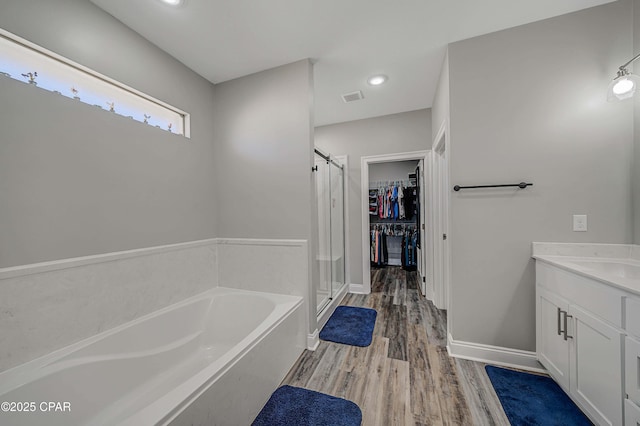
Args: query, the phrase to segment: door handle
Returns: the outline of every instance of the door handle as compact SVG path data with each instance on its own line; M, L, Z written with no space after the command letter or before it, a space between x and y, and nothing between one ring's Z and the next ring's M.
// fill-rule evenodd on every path
M561 322L562 324L561 317L561 313L563 312L559 306L557 309L557 333L558 335L562 335Z
M573 336L569 336L567 332L568 328L568 318L573 318L573 316L569 315L568 314L568 313L563 311L564 315L564 331L563 329L564 338L565 342L568 338L573 338Z

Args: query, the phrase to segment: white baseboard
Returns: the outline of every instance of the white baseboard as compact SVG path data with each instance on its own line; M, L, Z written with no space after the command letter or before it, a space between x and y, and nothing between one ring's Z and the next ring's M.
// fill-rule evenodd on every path
M370 294L370 290L366 289L364 285L362 284L356 284L353 283L349 284L349 293L362 294Z
M318 346L320 341L319 336L319 330L315 329L313 333L307 335L307 349L312 351L316 350Z
M474 361L537 372L547 372L537 360L535 352L526 351L462 341L453 340L451 334L448 334L448 339L447 350L450 356Z

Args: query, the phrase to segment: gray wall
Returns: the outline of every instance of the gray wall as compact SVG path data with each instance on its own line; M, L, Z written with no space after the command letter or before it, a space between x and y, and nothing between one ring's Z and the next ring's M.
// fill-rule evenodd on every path
M315 195L311 168L313 163L313 131L312 112L313 90L313 69L308 59L215 85L215 107L213 112L216 167L215 185L218 189L218 237L249 238L300 239L311 241ZM309 332L313 331L316 325L315 306L315 293L309 291L307 281L301 283L293 294L304 296L309 304ZM309 265L315 265L315 245L309 244ZM318 280L318 271L312 271L313 279ZM247 259L246 267L251 268L251 260Z
M362 228L361 163L361 157L373 155L397 153L429 149L431 137L431 113L430 109L419 110L374 118L318 127L315 130L315 144L321 149L334 155L349 155L349 180L346 187L349 192L349 203L347 211L349 221L350 271L350 283L357 284L363 284L362 269Z
M410 161L397 161L386 163L371 164L369 167L369 182L382 181L396 181L398 180L405 181L409 179L408 174L414 173L419 161L414 160Z
M433 144L438 143L435 139L440 129L445 125L445 134L448 135L450 131L448 127L449 123L449 104L450 100L449 85L449 54L447 49L443 62L432 105L432 136Z
M0 268L9 266L215 237L217 192L212 136L213 85L206 81L86 0L3 0L0 4L0 27L159 99L191 113L191 139L186 139L12 80L0 79L0 126L3 130L0 140Z
M215 86L215 105L214 114L217 167L216 182L221 197L218 204L219 236L241 238L310 238L311 201L312 133L310 105L312 91L311 64L306 60L298 62L219 84Z
M632 103L606 103L606 89L618 66L628 59L632 48L632 17L630 1L619 1L602 6L455 43L449 46L450 87L451 185L530 181L535 186L522 191L506 189L452 193L452 305L450 315L453 339L531 351L535 350L535 298L534 263L531 259L531 241L629 243L632 238L631 201ZM572 214L588 214L589 232L572 232Z

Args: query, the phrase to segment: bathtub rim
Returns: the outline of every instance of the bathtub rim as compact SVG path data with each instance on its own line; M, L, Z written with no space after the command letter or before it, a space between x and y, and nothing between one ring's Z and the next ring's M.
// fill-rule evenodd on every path
M4 371L0 372L0 397L40 377L39 371L44 368L69 355L92 344L109 337L125 329L154 318L170 311L193 303L197 301L221 295L233 293L237 294L258 295L271 299L276 297L281 300L275 303L274 312L281 303L294 303L296 308L303 303L303 297L254 291L218 286L210 289L124 323L56 350L37 358ZM247 338L246 335L239 344ZM274 314L271 312L268 317Z
M263 341L279 326L288 319L303 305L304 299L298 296L289 296L290 298L299 300L287 302L287 308L282 312L277 312L277 319L261 330L257 336L252 336L260 327L255 329L225 354L171 391L127 418L119 419L118 426L137 426L141 424L168 425L231 369L248 353ZM266 319L276 316L277 309L274 309ZM302 338L301 339L300 352L306 349ZM249 294L258 293L276 295L273 293L268 293L248 291ZM183 395L177 399L176 395Z

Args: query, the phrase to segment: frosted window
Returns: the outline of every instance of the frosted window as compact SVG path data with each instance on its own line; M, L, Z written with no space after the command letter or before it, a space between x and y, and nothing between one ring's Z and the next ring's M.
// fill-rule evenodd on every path
M59 94L93 106L98 106L103 109L173 133L189 137L189 114L133 89L38 46L0 29L0 78L12 78Z

